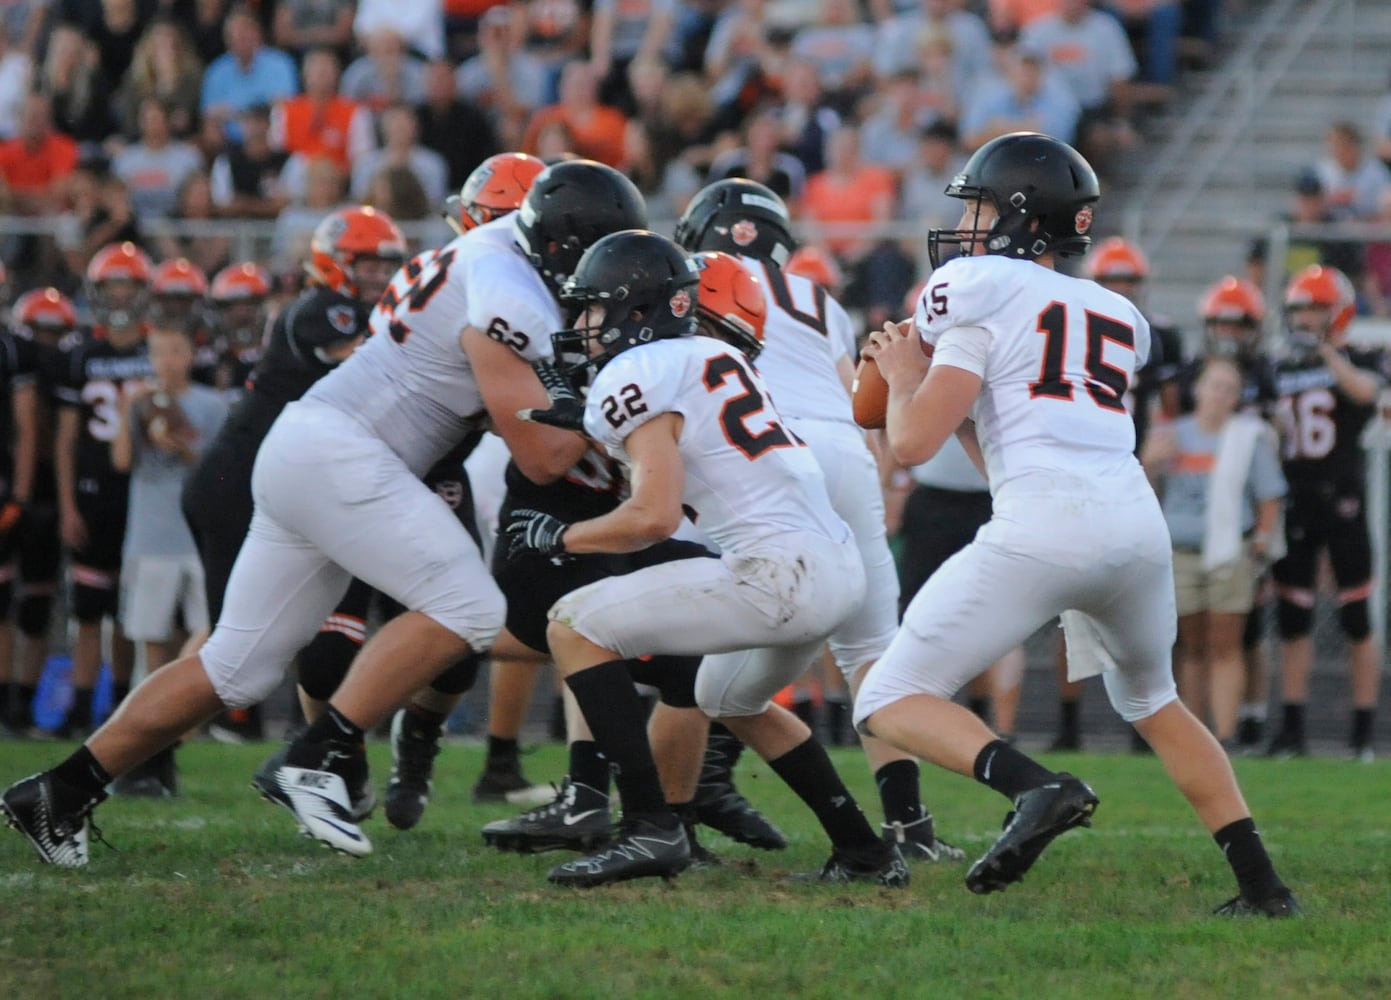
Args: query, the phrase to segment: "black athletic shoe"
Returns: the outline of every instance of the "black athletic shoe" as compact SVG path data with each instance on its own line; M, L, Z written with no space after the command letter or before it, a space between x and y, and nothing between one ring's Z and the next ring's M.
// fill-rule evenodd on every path
M1075 826L1088 826L1099 801L1088 785L1069 774L1063 773L1045 785L1025 791L1014 799L1015 808L1006 817L1003 831L992 846L968 871L965 884L973 893L984 894L1002 890L1021 879L1053 839Z
M512 757L504 759L489 759L482 774L472 790L473 803L507 802L517 805L535 804L538 798L538 789L546 787L533 785L522 773L519 758Z
M863 855L837 848L819 871L806 873L795 873L789 876L789 881L831 883L874 882L886 888L906 888L910 882L909 868L896 844L884 843L881 851L869 852Z
M552 868L548 874L550 883L575 888L589 888L638 878L657 877L668 879L686 869L692 862L691 849L684 828L679 821L668 827L644 820L624 820L619 829L617 837L608 847Z
M177 778L173 757L173 750L169 749L159 753L114 779L110 787L111 794L123 798L167 798L177 796Z
M425 723L403 708L396 713L391 725L392 770L385 792L385 811L388 822L398 829L409 830L419 822L428 803L431 791L434 760L440 751L440 726Z
M610 841L613 835L609 796L589 786L573 782L567 777L563 782L553 801L510 819L491 822L482 829L484 843L500 850L522 853L537 853L554 850L589 851Z
M882 824L882 837L885 842L897 847L906 860L930 862L964 860L966 855L964 850L937 838L933 818L930 814L910 823L895 822Z
M107 797L105 793L100 793L76 811L58 813L54 804L53 778L46 772L33 775L9 787L0 797L0 806L8 825L22 833L35 849L43 862L64 867L84 867L89 860L89 836L101 842L101 834L90 819L91 811Z
M1246 717L1239 720L1237 732L1237 743L1245 751L1255 750L1263 744L1264 740L1265 720L1253 717Z
M277 779L277 772L285 763L287 747L282 747L263 761L254 773L250 783L267 801L292 809L289 798L281 788ZM370 818L376 807L376 794L369 777L363 776L357 784L349 786L350 812L353 821L360 823Z
M1232 898L1214 911L1216 915L1227 917L1263 916L1274 919L1292 918L1302 916L1302 910L1291 891L1283 887L1258 900L1253 900L1241 895Z
M1265 756L1269 758L1284 760L1307 757L1308 751L1305 741L1301 738L1282 730L1275 737L1267 749Z
M783 850L789 843L787 836L749 803L733 784L733 769L743 749L743 744L730 733L711 732L693 804L697 821L739 842L763 850Z
M1049 752L1079 752L1082 748L1080 734L1073 732L1062 732L1054 738L1049 747Z

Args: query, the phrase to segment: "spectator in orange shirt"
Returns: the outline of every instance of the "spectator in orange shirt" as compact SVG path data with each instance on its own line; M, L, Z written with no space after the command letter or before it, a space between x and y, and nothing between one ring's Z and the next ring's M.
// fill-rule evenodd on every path
M278 101L272 111L270 141L273 148L308 158L329 158L343 171L350 170L353 161L370 151L374 145L371 115L365 107L339 94L340 66L338 55L330 48L315 48L306 55L302 70L304 93Z
M32 93L26 97L21 112L18 131L15 138L0 144L0 175L12 196L13 208L18 214L41 215L56 211L63 181L77 167L78 147L72 139L55 131L53 127L51 102L47 95Z
M826 142L826 169L809 178L802 200L803 217L809 222L830 226L869 229L890 219L896 193L892 171L861 162L859 135L855 126L843 126L831 133ZM843 262L855 262L865 255L873 245L869 240L836 232L822 241Z
M598 104L599 80L593 64L586 62L570 62L562 71L559 103L542 109L531 118L523 142L523 151L534 154L538 152L537 137L548 124L558 121L564 124L574 138L574 152L616 168L622 168L627 160L625 139L628 123L624 115L616 109Z
M988 0L988 19L990 28L996 32L1016 32L1039 18L1058 13L1062 5L1061 0Z

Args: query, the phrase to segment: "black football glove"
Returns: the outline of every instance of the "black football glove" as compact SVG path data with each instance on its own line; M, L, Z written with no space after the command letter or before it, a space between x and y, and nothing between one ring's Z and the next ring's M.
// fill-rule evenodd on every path
M505 528L509 538L508 558L517 558L529 550L549 557L562 557L566 555L563 536L570 524L551 515L530 509L518 509L512 512L512 519Z
M584 429L583 417L585 404L565 375L553 362L537 361L532 366L546 391L551 403L549 409L541 410L531 408L517 411L518 418L581 433Z

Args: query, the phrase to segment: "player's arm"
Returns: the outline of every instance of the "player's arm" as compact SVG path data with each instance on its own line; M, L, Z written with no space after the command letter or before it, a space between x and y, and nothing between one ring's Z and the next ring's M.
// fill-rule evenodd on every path
M469 358L494 431L504 440L520 470L531 481L543 485L559 480L582 457L588 446L586 439L574 432L520 419L516 414L521 410L547 410L551 401L531 366L512 347L491 338L482 330L468 326L461 336L461 345Z
M133 440L132 422L135 392L127 392L122 394L120 405L120 414L116 432L110 443L112 468L121 473L130 473L134 463L135 444Z
M11 498L21 504L26 504L32 499L34 475L37 459L39 417L37 388L33 382L15 383L12 394L13 423L15 428L14 449L14 473Z
M611 512L600 517L572 524L564 536L564 550L571 554L635 552L670 538L683 520L684 468L678 445L684 418L679 414L665 413L640 426L625 439L623 446L630 458L631 496Z
M76 477L76 456L81 417L80 409L70 405L63 405L59 408L54 447L55 475L63 541L71 548L81 548L85 540L86 531L77 506Z
M955 434L963 449L981 475L988 480L988 474L986 464L979 443L974 420L968 418L961 423L956 430Z
M872 334L870 342L876 360L889 388L886 429L890 450L899 463L910 466L925 462L938 452L948 437L966 421L982 384L981 376L953 365L933 365L923 354L916 331L905 332L902 325L886 324L883 329Z
M1336 380L1338 388L1352 401L1360 405L1371 405L1375 403L1383 385L1381 379L1373 372L1356 366L1340 351L1330 343L1324 342L1319 346L1319 352L1324 362Z

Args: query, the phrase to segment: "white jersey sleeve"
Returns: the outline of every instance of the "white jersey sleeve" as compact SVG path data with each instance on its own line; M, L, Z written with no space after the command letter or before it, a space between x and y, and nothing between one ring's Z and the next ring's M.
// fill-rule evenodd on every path
M854 325L844 307L829 294L826 298L826 316L827 336L831 349L832 360L837 362L845 356L853 360L858 352Z
M682 377L671 369L671 359L665 351L629 350L620 354L605 365L595 378L588 392L584 417L586 433L616 459L626 463L629 459L623 445L627 437L647 422L667 412L682 412L679 399Z
M914 316L915 324L924 342L935 348L943 331L960 326L980 326L983 317L1005 305L998 300L1001 293L992 278L990 267L972 267L981 261L996 261L1002 258L955 258L935 270L920 295Z
M515 260L504 254L486 254L469 261L467 279L470 289L488 289L487 293L470 296L465 324L512 348L526 361L550 360L553 356L551 335L561 328L562 321L553 299L545 290L540 278L528 266L526 271L518 270Z

